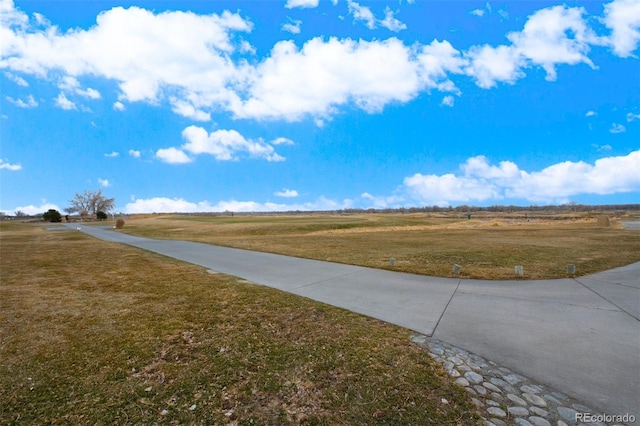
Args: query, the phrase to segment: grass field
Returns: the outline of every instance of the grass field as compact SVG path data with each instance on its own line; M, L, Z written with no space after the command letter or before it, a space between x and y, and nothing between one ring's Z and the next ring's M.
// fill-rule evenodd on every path
M575 264L578 275L584 275L640 261L640 232L621 229L619 219L625 215L613 219L609 227L597 226L596 214L566 212L558 214L492 214L488 213L474 214L470 221L465 214L364 214L352 215L308 214L286 215L155 216L128 219L124 232L154 238L187 240L336 262L436 276L451 276L454 263L461 266L460 278L513 279L515 265L523 265L525 279L567 278L567 264ZM395 265L391 267L390 258L395 258Z
M96 240L79 232L45 231L43 226L0 222L0 424L264 424L268 425L301 424L351 425L360 424L474 425L479 423L465 391L454 385L422 349L410 344L407 330L221 274L209 274L202 268L129 247ZM215 226L206 221L172 219L153 223L167 223L166 231L178 224L190 229L193 225ZM146 225L137 229L160 228ZM300 227L312 226L302 220Z

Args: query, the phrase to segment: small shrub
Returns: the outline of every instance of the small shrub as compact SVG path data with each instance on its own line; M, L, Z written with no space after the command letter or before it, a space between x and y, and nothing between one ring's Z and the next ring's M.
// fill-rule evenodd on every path
M97 219L100 220L105 220L109 217L108 216L105 212L102 211L98 211L96 215Z
M45 221L52 222L62 222L62 217L58 210L53 209L49 209L48 211L43 214L43 218Z
M118 218L120 219L117 219L115 227L117 228L115 229L123 229L125 223L123 219L122 218Z

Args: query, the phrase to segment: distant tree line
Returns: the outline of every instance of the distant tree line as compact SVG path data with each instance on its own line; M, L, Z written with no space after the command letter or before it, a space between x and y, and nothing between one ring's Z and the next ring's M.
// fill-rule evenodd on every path
M353 214L376 213L463 213L467 214L477 212L506 213L544 213L575 212L583 212L628 211L640 211L640 204L585 205L587 204L570 203L559 205L531 206L497 205L484 207L464 205L443 207L441 206L427 206L421 207L373 209L375 208L365 209L356 208L325 211L302 211L256 212L239 213L237 212L204 212L184 213L174 212L173 214L189 216L221 216L246 215L312 214Z

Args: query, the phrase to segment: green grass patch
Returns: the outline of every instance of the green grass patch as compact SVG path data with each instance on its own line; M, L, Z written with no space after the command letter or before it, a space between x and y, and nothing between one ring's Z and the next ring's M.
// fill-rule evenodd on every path
M209 274L202 268L126 246L99 241L77 232L46 231L40 226L1 223L0 236L0 424L315 424L388 424L477 425L478 419L466 393L452 382L422 349L410 344L408 330L222 274Z

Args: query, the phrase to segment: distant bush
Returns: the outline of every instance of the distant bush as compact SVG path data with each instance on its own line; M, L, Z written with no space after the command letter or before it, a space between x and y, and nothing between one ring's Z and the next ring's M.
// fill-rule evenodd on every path
M109 217L108 216L105 212L101 211L98 211L96 214L97 219L100 220L105 220Z
M121 218L117 219L117 220L115 225L116 229L123 229L125 223L123 219Z
M60 222L62 221L62 217L59 211L58 211L54 209L49 209L48 211L43 214L43 217L44 221L53 222Z

